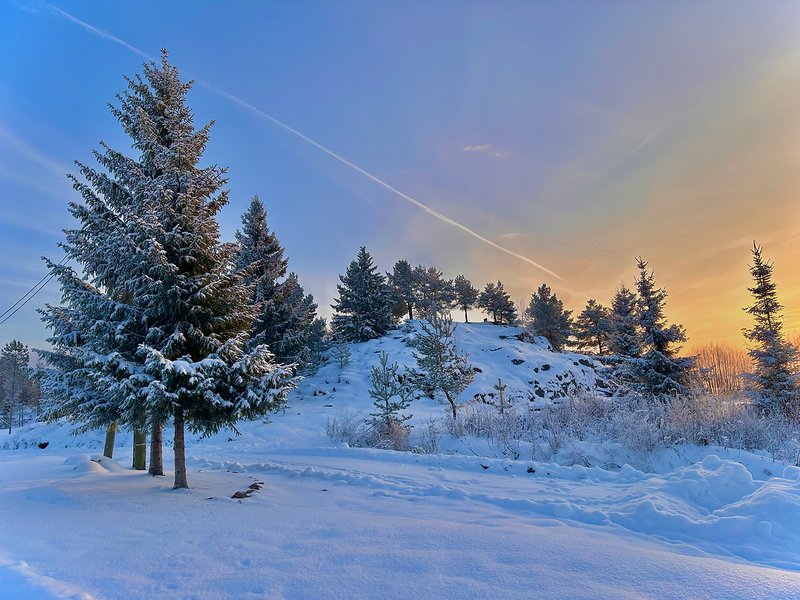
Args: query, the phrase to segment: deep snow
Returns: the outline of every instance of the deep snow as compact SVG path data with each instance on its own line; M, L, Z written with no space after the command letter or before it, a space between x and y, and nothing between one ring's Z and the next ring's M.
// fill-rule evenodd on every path
M384 349L402 365L414 362L400 331L383 339L353 346L351 364L342 371L330 363L302 382L285 412L270 416L271 423L251 422L204 440L190 438L187 449L190 491L171 491L171 477L157 478L130 469L130 435L120 433L114 461L100 457L102 431L69 437L67 425L35 425L0 438L0 446L19 447L0 453L0 598L795 598L800 597L800 468L778 464L763 455L712 447L687 447L667 459L655 456L647 473L627 465L615 471L489 456L473 456L460 440L443 439L443 448L459 454L426 455L333 445L324 434L325 421L344 408L367 414L373 409L367 393L369 367ZM553 392L569 375L591 390L594 375L578 355L555 355L543 347L516 341L513 329L479 324L458 327L457 338L481 371L462 399L489 392L499 376L519 402L527 402L533 382ZM424 397L411 405L412 425L443 416L446 407ZM230 496L256 482L264 485L240 501ZM546 401L534 393L534 404Z

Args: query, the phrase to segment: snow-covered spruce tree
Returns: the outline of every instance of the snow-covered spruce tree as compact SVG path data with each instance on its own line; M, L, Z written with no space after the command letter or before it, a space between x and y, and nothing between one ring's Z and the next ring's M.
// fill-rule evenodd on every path
M405 260L399 260L395 263L392 274L387 273L387 277L389 284L393 290L397 300L404 303L410 320L414 318L413 311L417 300L418 284L418 280L415 271L411 266L409 262Z
M29 355L28 347L18 340L15 339L5 345L0 352L0 375L4 389L3 408L3 415L10 434L13 424L15 411L19 416L19 426L23 424L24 407L23 400L26 392L26 388L30 386L28 369Z
M481 308L491 315L493 320L494 324L513 324L517 318L515 305L511 299L509 294L505 292L503 285L498 279L497 284L487 283L484 289L480 294L478 299L477 306Z
M608 344L609 351L614 355L623 358L638 358L642 353L638 324L636 295L629 290L623 283L612 298L610 310L610 330Z
M317 306L312 295L304 293L296 274L292 272L278 287L271 311L264 311L257 323L265 327L261 330L262 337L255 336L254 341L263 340L282 362L304 365L307 352L311 351L318 342L320 322L324 333L324 321L316 317Z
M255 286L256 300L260 302L265 300L274 290L277 280L285 276L289 259L284 258L284 249L280 244L275 233L269 229L265 207L258 197L254 195L247 210L241 217L242 229L237 231L235 235L239 248L236 258L236 265L239 270L247 269L246 280Z
M62 372L45 372L41 378L44 389L60 402L49 411L51 416L65 415L89 428L110 422L163 424L171 418L174 424L175 488L188 488L185 463L184 429L208 435L243 418L256 418L280 407L295 384L290 370L275 362L266 345L244 352L249 330L258 312L250 301L251 291L235 268L236 246L220 242L215 214L228 202L223 168L198 166L208 140L211 124L195 130L192 112L184 100L192 84L183 82L163 51L161 65L145 63L143 75L128 80L128 90L118 96L120 106L112 109L141 156L135 160L104 146L105 153L94 153L104 172L80 166L88 185L74 181L86 204L73 204L70 211L83 223L80 229L67 232L66 253L81 264L86 281L68 267L53 269L62 284L63 307L46 307L42 318L54 332L51 342L56 349L45 358Z
M311 295L306 295L295 273L291 273L285 278L288 261L275 233L269 229L264 206L258 196L254 196L247 211L242 215L242 230L235 233L239 249L236 259L237 269L244 274L246 283L252 287L252 301L259 309L260 313L250 332L251 338L246 346L248 350L265 343L281 362L307 366L305 358L311 355L318 336L319 323L315 325L317 306Z
M380 357L380 365L371 367L370 378L372 386L368 391L378 412L369 414L377 419L385 429L389 429L410 419L413 415L401 415L400 412L405 410L410 406L412 399L412 393L405 376L398 373L398 366L397 361L389 365L387 352L381 352Z
M594 299L589 299L585 308L576 320L573 328L577 347L581 349L591 349L601 356L608 352L608 343L611 329L610 310L596 302Z
M465 322L468 322L468 310L475 307L478 301L479 296L479 292L466 277L462 275L458 275L454 281L455 305L465 312Z
M636 260L640 273L636 281L639 302L638 311L638 322L644 354L638 358L632 358L627 361L630 366L629 372L636 387L643 391L658 396L686 393L697 357L678 357L680 347L675 345L686 341L685 331L681 325L674 324L668 326L664 315L667 293L665 289L656 287L654 273L647 271L647 263L640 258Z
M332 307L336 312L332 324L335 335L342 336L349 342L362 342L381 337L392 327L392 309L394 302L394 295L384 276L378 273L371 256L364 247L361 247L356 259L349 264L345 275L340 275L341 284L336 285L339 295Z
M743 310L754 317L755 325L751 328L742 330L751 347L748 353L753 360L754 366L753 372L745 374L746 392L755 404L767 412L774 413L782 412L796 419L800 414L800 378L797 373L798 349L784 339L781 311L783 307L779 304L773 274L773 264L762 257L762 248L754 243L752 251L753 263L749 268L755 285L747 289L753 295L753 304Z
M468 354L459 353L453 336L455 327L449 314L443 313L432 313L427 320L419 324L423 332L417 336L416 345L417 351L412 354L417 362L417 369L412 369L411 373L415 386L425 393L443 393L451 407L454 420L459 396L474 379L474 371L468 363Z
M532 296L527 311L530 320L530 328L532 335L545 337L556 352L561 352L572 334L572 326L571 311L564 310L563 303L551 290L546 284L542 284Z
M441 310L448 310L452 305L454 298L453 281L445 279L442 272L434 267L427 267L418 264L414 271L417 282L417 300L415 304L424 315Z

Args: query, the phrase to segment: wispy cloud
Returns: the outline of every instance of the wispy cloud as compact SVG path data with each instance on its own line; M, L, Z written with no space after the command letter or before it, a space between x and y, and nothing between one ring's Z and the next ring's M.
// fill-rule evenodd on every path
M0 149L9 159L0 164L0 179L14 182L29 187L53 193L61 194L71 189L71 185L67 179L66 174L70 171L69 167L54 160L42 153L26 141L14 133L0 121Z
M510 154L509 150L499 149L490 144L484 145L474 145L463 147L463 152L478 152L494 158L507 158Z

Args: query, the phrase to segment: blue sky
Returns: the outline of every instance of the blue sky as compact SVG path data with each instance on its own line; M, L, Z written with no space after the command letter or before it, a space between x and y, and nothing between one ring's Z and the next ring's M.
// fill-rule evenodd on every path
M480 286L499 277L515 298L526 298L544 281L571 307L580 311L587 294L605 303L621 281L632 283L635 256L644 255L670 293L667 316L686 325L692 342L740 339L739 329L746 325L748 246L757 238L774 262L789 329L800 328L800 277L796 265L800 228L800 122L796 116L800 90L800 4L740 2L651 3L423 2L166 3L56 2L58 9L153 56L165 45L184 76L209 82L291 126L412 197L491 240L544 265L568 281L568 285L440 221L300 139L198 84L188 98L199 123L216 120L205 160L229 167L231 203L220 216L223 237L231 240L251 196L257 192L302 284L329 315L337 277L364 244L385 271L399 258L435 265L451 277L462 272ZM0 2L0 275L0 313L46 273L39 256L59 257L60 229L73 226L66 203L77 198L64 177L76 159L89 164L100 140L126 152L130 145L106 106L141 67L142 56L73 22L45 3ZM60 299L55 282L0 327L0 342L15 338L41 348L46 335L34 308Z

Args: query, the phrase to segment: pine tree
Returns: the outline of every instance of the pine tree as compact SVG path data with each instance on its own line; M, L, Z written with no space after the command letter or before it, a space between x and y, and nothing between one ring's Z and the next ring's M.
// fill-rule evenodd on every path
M564 310L563 303L551 290L547 285L542 284L536 293L532 295L530 303L527 309L527 313L531 320L530 328L533 335L545 337L556 352L561 352L572 334L572 328L571 311Z
M637 358L641 356L642 352L638 327L637 306L638 302L635 294L622 284L613 297L611 302L610 317L611 330L608 342L608 348L613 355L625 358Z
M389 366L387 353L383 351L380 355L380 366L372 366L370 373L370 378L372 386L368 391L370 397L374 399L374 405L378 409L378 413L371 413L370 416L376 417L387 429L396 424L400 424L412 417L412 415L400 415L400 411L407 410L412 400L411 392L403 375L398 374L398 365L396 361ZM393 402L392 398L399 398Z
M392 327L393 292L388 286L383 275L377 273L371 255L366 251L365 247L361 247L356 259L350 263L344 276L340 275L340 283L337 287L339 295L332 307L336 312L333 321L334 332L352 342L362 342L381 337Z
M773 280L773 264L762 258L762 248L754 243L752 251L753 263L749 269L755 285L747 289L753 295L753 304L743 310L754 317L755 326L742 331L751 345L748 353L754 362L754 371L745 375L746 392L753 402L768 412L782 412L793 417L798 417L800 406L800 390L797 372L798 349L786 341L782 332L783 326L781 312L783 307L779 304L775 284Z
M418 288L419 284L415 270L411 266L406 260L399 260L395 263L392 274L387 274L389 285L393 288L396 298L406 306L409 320L414 319L413 310L417 300Z
M678 393L685 393L697 357L679 357L680 346L675 345L687 339L683 327L676 324L668 326L663 313L666 302L667 293L665 289L656 287L654 273L647 271L647 263L640 258L636 260L640 273L636 281L639 302L638 311L638 322L644 354L639 358L629 359L631 374L637 387L656 396Z
M573 327L578 349L584 349L589 348L596 349L596 353L601 356L607 353L611 329L610 310L598 303L594 299L590 299L585 308L578 317Z
M508 293L506 293L502 283L498 280L497 284L487 283L484 289L481 293L478 299L477 306L483 309L492 316L494 324L513 324L516 320L516 308Z
M454 301L453 281L445 279L442 272L434 267L427 267L419 265L413 270L417 284L416 292L417 298L415 304L424 315L434 312L449 309Z
M465 317L465 322L468 322L468 310L475 307L478 301L479 295L478 291L466 277L462 275L458 275L455 279L454 283L455 303L460 309L464 311Z
M450 404L454 420L456 415L458 397L474 379L473 369L468 365L468 355L459 353L453 336L455 328L449 314L432 313L426 321L421 323L422 334L418 336L416 346L418 353L413 353L419 370L411 371L416 386L425 393L442 393Z
M28 346L15 339L5 345L0 352L0 375L3 381L4 388L5 420L10 434L11 432L15 411L19 411L20 423L22 426L24 406L23 401L29 382L29 374L28 369L29 355Z
M46 306L42 318L55 334L49 339L56 349L45 358L59 370L42 373L42 386L56 401L49 411L48 417L66 416L90 428L119 421L140 430L146 423L159 426L172 418L174 428L175 488L188 488L185 464L184 429L208 435L241 419L261 416L280 407L295 384L290 370L275 362L268 348L262 345L245 354L244 347L256 313L243 274L235 270L236 246L220 242L216 214L228 202L223 168L197 167L209 138L210 124L195 130L192 111L184 101L192 83L183 83L163 51L161 65L144 64L144 74L128 80L128 90L117 97L121 106L111 109L141 155L136 161L104 145L105 153L94 153L104 172L80 165L88 186L72 179L85 204L72 204L70 210L83 226L67 233L66 254L81 264L84 279L70 268L50 264L61 283L64 307Z

